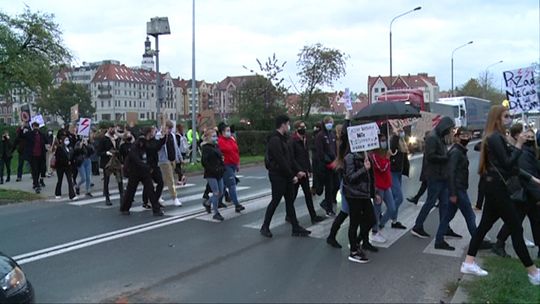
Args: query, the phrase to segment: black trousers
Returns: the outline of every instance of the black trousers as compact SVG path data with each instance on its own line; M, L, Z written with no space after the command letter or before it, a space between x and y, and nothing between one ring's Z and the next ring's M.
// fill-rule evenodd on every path
M529 218L529 219L534 240L534 242L537 246L540 245L540 210L535 202L529 202L525 203L515 203L516 211L519 219L522 223L526 216ZM497 240L504 243L508 238L511 234L510 230L507 224L504 224L500 230L497 236Z
M75 197L76 196L75 194L73 180L71 174L71 167L66 168L62 167L58 167L57 169L56 167L57 177L57 182L55 191L55 195L58 196L62 196L61 191L64 175L66 176L66 179L68 183L68 188L69 198L71 199Z
M481 176L480 177L478 185L478 194L477 198L476 205L475 207L478 209L482 209L484 202L486 186L485 183L486 185L485 177Z
M97 161L92 161L92 175L94 176L98 176L100 175L99 166L99 162Z
M6 168L6 172L7 180L11 179L10 178L11 172L11 162L12 158L4 158L0 160L0 179L2 179L3 181L4 175L4 167Z
M42 166L45 165L45 156L41 156L35 157L36 156L31 156L30 161L31 169L31 173L34 187L38 188L40 187L39 183L40 177L42 170Z
M326 169L324 176L324 190L325 196L323 205L326 210L333 210L333 206L337 204L336 198L339 187L339 177L335 171Z
M153 167L152 170L151 174L151 178L153 182L151 187L155 194L155 195L159 201L160 196L161 197L164 184L162 173L159 167ZM150 190L145 187L143 189L143 203L147 205L149 198L148 191ZM156 185L155 190L153 184L154 182Z
M298 183L294 185L294 201L296 200L298 193L300 187L302 187L302 191L303 191L307 208L309 212L311 218L313 218L317 215L315 211L314 206L313 199L309 183L309 179L310 178L306 177L302 179L298 182Z
M426 192L428 186L427 185L427 181L423 181L422 180L421 185L417 193L413 198L416 200L419 200L422 195Z
M263 226L265 228L269 228L271 221L276 209L284 196L285 199L286 209L286 213L289 218L293 228L293 230L299 226L294 206L294 185L291 179L287 178L277 175L269 174L269 178L271 183L272 198L266 210Z
M24 166L25 159L23 154L21 153L19 153L18 163L17 170L17 178L19 179L23 178L22 177Z
M374 223L374 211L373 206L370 199L362 199L346 197L349 207L349 216L350 222L348 234L350 249L351 247L351 252L355 252L358 250L358 246L361 240L365 241L369 239L369 227L372 227ZM361 234L359 237L358 230L359 227L361 227Z
M104 169L104 176L103 183L104 181L103 188L103 194L107 200L110 200L109 184L110 182L111 173ZM117 181L121 200L122 202L122 197L124 192L123 183L122 177L120 173L116 173L118 174L114 174Z
M475 233L470 242L468 251L468 255L472 256L476 256L480 245L487 234L498 219L502 219L504 223L509 229L514 249L519 258L525 267L533 266L533 262L526 247L523 236L522 220L520 219L514 203L511 200L507 190L505 184L497 178L489 176L486 179L486 189L491 189L485 193L486 200L480 223Z
M152 178L150 174L146 173L146 174L139 176L131 176L128 178L128 182L125 194L122 198L121 204L120 211L129 211L132 205L139 182L143 184L144 189L147 189L147 195L151 203L153 212L155 213L160 211L160 207L156 193L153 186Z

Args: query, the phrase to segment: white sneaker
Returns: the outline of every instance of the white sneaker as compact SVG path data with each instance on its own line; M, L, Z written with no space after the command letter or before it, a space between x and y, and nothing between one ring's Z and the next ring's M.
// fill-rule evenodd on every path
M79 199L79 197L77 196L74 197L70 200L75 201Z
M470 264L465 262L463 262L460 269L461 273L466 274L470 274L478 276L487 276L488 274L488 272L479 267L479 265L473 262L474 263Z
M378 243L385 243L387 241L382 235L379 231L378 233L374 234L371 235L371 241Z
M536 274L532 275L528 274L529 282L533 285L537 286L540 285L540 270L538 269L537 268Z
M177 197L174 201L174 206L181 207L182 205L182 203Z
M61 196L57 196L56 195L55 199L59 200L63 198Z
M166 202L165 201L164 199L160 197L158 201L160 201L158 202L162 204Z
M528 248L533 248L535 247L535 243L530 240L526 238L524 238L525 243Z

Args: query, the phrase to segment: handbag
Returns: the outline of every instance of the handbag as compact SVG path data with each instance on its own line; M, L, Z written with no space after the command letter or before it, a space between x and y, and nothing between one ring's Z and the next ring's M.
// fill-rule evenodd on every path
M521 183L519 176L511 176L510 178L506 179L505 179L497 168L497 167L492 165L495 170L505 185L510 195L510 197L513 201L522 203L527 202L527 197L526 192Z

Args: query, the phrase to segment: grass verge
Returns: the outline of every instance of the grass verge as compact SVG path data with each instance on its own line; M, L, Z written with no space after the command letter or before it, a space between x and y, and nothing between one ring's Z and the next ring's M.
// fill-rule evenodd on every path
M43 198L39 195L34 193L16 190L0 189L0 205L24 201L31 201L41 199Z
M487 277L480 277L464 282L463 286L468 295L468 302L473 303L540 303L540 287L531 285L528 279L526 271L518 259L513 259L490 256L482 259L482 268L486 269L489 273Z
M241 164L240 165L240 170L243 166L247 165L260 164L264 163L264 156L258 155L254 156L241 156L240 160ZM199 161L198 163L185 165L183 168L185 173L190 173L203 172L203 168L201 163Z

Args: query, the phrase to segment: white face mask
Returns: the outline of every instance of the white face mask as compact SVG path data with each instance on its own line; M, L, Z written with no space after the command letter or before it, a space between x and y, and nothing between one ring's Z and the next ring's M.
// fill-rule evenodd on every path
M64 145L67 146L70 144L70 140L69 139L65 139L64 141Z
M333 126L333 123L327 123L326 122L325 127L328 131L332 130Z
M226 131L225 133L225 137L228 138L232 137L231 136L231 132L230 131Z

